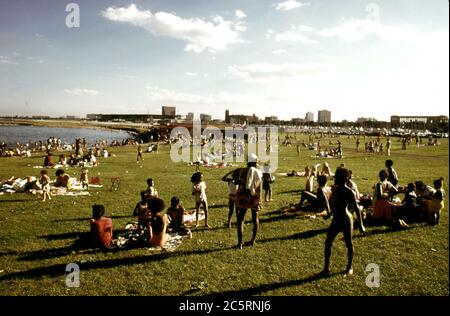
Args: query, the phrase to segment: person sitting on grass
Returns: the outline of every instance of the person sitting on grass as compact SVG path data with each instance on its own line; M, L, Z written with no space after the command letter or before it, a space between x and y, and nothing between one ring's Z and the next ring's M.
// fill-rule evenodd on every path
M53 161L53 156L49 151L44 159L44 167L52 167L56 164Z
M168 223L167 215L160 213L165 209L165 204L163 200L159 198L153 198L148 201L148 208L150 212L150 216L147 220L146 225L146 245L150 247L154 247L159 246L163 247L167 240L166 234Z
M102 205L96 205L98 204L92 206L92 218L90 221L91 246L95 248L99 248L106 249L111 245L113 233L113 228L112 219L110 218L103 217L106 208Z
M318 188L316 194L307 191L303 191L301 197L300 202L298 205L298 209L305 211L312 212L317 212L319 213L325 211L328 216L330 213L329 199L331 195L331 188L327 186L327 175L320 175L317 180L318 182ZM309 205L303 206L305 201L309 202Z
M61 187L68 188L70 185L70 176L62 169L58 169L56 172L56 180L54 184L55 187Z
M147 192L148 191L141 191L140 193L141 199L136 205L133 211L133 216L136 216L138 219L138 231L139 235L143 234L143 232L147 226L147 222L149 215L150 217L150 213L148 209L148 202L149 196Z
M314 170L315 169L311 170L308 168L307 170L305 169L307 180L306 179L305 191L310 192L312 193L314 188L314 183L315 175Z
M385 161L385 167L386 165L388 175L387 180L395 187L397 187L398 181L398 176L394 168L392 167L394 163L391 159Z
M403 218L408 221L414 222L418 222L422 219L423 215L423 210L422 206L418 203L417 198L415 191L415 183L409 183L406 189L405 196L403 200L401 205L397 209L399 217Z
M439 224L441 212L444 207L444 203L445 193L444 189L442 187L443 181L442 177L434 181L435 192L432 196L431 199L427 199L423 200L423 204L425 208L426 213L428 216L428 223L431 225L437 225Z
M153 179L152 178L148 178L146 181L146 182L148 186L146 190L147 194L150 197L148 198L158 197L158 192L155 187L155 183Z
M323 162L321 174L327 176L328 179L332 179L333 177L333 173L331 171L329 164L325 162L324 164Z
M389 199L398 192L397 188L391 183L387 179L388 175L385 170L381 170L379 173L380 182L377 183L373 194L373 219L384 222L392 223L395 205L389 202Z
M167 209L166 213L168 217L169 226L172 230L177 232L180 231L184 232L186 229L184 223L184 217L185 209L181 204L180 199L175 196L171 198L171 206Z

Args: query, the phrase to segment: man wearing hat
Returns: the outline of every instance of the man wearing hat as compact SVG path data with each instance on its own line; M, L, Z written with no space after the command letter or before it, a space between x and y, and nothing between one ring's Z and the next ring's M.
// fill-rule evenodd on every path
M261 208L260 200L262 181L262 172L257 168L258 158L253 152L249 157L247 167L238 169L239 177L239 186L236 195L237 222L238 238L238 248L242 250L243 244L242 240L243 234L243 226L246 213L250 207L252 213L253 231L252 238L248 245L254 245L255 242L259 224L259 212Z

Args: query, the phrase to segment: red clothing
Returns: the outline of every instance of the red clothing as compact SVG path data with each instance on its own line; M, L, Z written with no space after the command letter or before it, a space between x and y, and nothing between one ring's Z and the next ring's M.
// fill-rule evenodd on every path
M107 247L111 244L112 238L112 229L113 227L111 218L102 217L102 218L96 220L91 218L91 225L92 243L94 247Z

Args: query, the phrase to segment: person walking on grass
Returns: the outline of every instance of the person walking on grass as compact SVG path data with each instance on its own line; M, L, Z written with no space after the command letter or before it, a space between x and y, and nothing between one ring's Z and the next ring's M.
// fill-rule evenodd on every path
M356 198L352 190L346 186L349 176L348 170L344 168L337 169L334 177L335 183L331 193L330 202L331 214L333 218L328 230L325 243L324 268L320 274L323 276L330 276L330 264L331 250L333 242L339 232L343 232L347 250L347 254L348 260L345 275L349 276L353 275L353 266L352 266L354 251L352 237L353 239L353 219L352 215L349 211L349 209L358 210Z
M143 161L144 159L143 160L142 149L141 144L139 144L137 148L137 163L139 163L139 161Z
M248 209L251 209L253 226L253 231L252 238L248 245L254 246L259 226L259 212L261 208L260 204L262 180L262 172L257 167L258 158L255 154L251 154L247 164L247 168L241 168L236 170L239 172L239 187L236 196L237 218L238 249L243 249L243 228L245 216Z

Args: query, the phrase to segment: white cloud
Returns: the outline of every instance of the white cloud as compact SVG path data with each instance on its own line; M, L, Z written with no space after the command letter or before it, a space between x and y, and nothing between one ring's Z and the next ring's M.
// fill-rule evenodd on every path
M301 26L291 26L291 29L282 33L276 34L275 36L275 40L278 41L282 41L299 42L306 45L311 44L317 43L317 41L311 39L304 34L305 33L311 33L313 29L311 27L303 25L299 25Z
M284 54L288 52L287 51L286 49L276 49L278 50L273 50L272 53L276 55Z
M188 43L185 47L185 51L201 52L207 49L214 51L217 50L224 50L231 44L241 42L240 33L244 31L242 25L235 22L225 20L219 16L214 17L213 21L206 21L199 18L194 18L184 19L172 13L158 12L154 14L148 10L143 11L138 9L133 3L127 8L120 8L110 7L100 13L103 17L112 21L128 23L142 28L156 36L163 36L172 38L182 40Z
M273 29L269 29L269 31L268 29L265 35L266 38L270 39L274 33L275 31Z
M181 92L154 86L147 86L146 88L148 92L147 96L151 102L168 103L177 106L183 105L183 109L186 111L198 112L203 106L209 114L214 109L220 113L226 108L238 110L242 112L243 108L247 109L249 107L262 104L267 104L267 100L272 98L268 96L271 92L266 88L264 93L258 91L248 92L244 94L225 92L227 91L221 91L217 93L206 95ZM253 111L256 109L252 109L249 111Z
M96 96L100 94L100 92L96 90L89 89L73 88L71 89L65 89L64 92L70 95L81 96Z
M288 11L305 6L309 5L309 3L303 3L298 1L292 0L287 0L289 1L282 2L275 5L276 10L283 11Z
M369 36L374 35L382 39L395 40L408 40L415 36L416 31L409 27L405 26L384 25L377 21L356 19L351 19L338 26L321 30L317 33L324 37L334 37L349 41L359 41Z
M248 17L247 16L244 12L240 10L236 10L235 13L236 17L240 19Z
M255 63L244 66L229 66L228 69L231 74L235 77L250 82L260 82L264 83L276 81L276 82L288 80L294 80L307 76L307 77L321 75L328 73L332 70L331 66L325 64L313 63L306 63L302 64L294 63L274 64L266 63Z
M35 62L39 64L43 64L46 62L42 59L41 59L38 57L27 56L26 59L27 61L31 61Z
M147 95L152 101L161 102L170 102L174 104L201 104L208 105L217 103L218 101L217 97L212 95L208 96L186 93L176 92L172 90L165 89L153 86L148 86L145 88L149 91Z
M15 65L19 65L19 63L6 56L1 56L0 54L0 64L6 64Z

